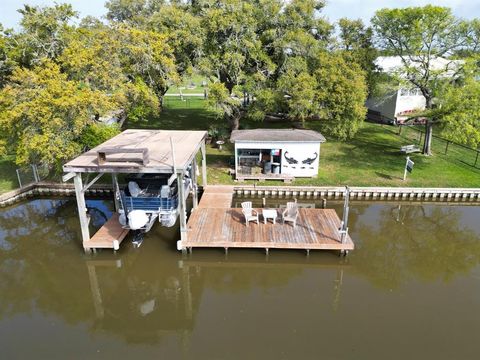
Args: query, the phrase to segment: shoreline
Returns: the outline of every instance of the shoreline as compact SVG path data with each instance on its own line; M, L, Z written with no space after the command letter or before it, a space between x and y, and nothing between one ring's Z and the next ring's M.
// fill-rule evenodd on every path
M426 200L465 202L480 201L480 188L437 188L403 187L363 187L349 186L351 200L370 200L374 201L389 200L399 200L422 201ZM297 197L303 197L315 199L344 199L345 186L278 186L274 185L264 186L252 185L233 185L234 196ZM53 182L39 182L29 184L23 187L0 195L0 207L10 206L25 199L48 195L61 196L75 196L75 190L73 184L68 184ZM96 184L87 190L87 195L111 195L113 191L111 185L101 184ZM231 185L213 185L220 186L232 187Z

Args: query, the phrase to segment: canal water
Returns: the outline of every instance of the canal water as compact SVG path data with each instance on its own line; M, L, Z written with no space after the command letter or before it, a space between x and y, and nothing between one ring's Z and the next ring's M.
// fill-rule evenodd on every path
M345 259L332 252L311 252L308 258L304 251L271 251L268 259L261 250L230 250L227 259L221 250L195 250L190 257L176 251L177 230L155 226L138 250L127 239L117 253L102 251L92 256L83 254L74 199L36 199L0 211L0 359L48 358L55 359L154 358L163 359L478 359L480 345L480 206L362 202L352 204L349 228L357 248ZM111 213L111 202L93 199L88 201L93 228L99 228ZM328 203L341 215L342 204ZM269 206L280 206L283 200L271 200ZM315 205L306 200L300 202L307 207Z

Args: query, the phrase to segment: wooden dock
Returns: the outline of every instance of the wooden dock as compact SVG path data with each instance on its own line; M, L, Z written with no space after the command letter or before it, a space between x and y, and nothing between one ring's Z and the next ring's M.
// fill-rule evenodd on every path
M214 186L210 185L205 188L201 200L199 204L199 208L231 208L233 197L234 190L233 186L228 186L218 185Z
M280 211L275 225L270 221L264 224L261 214L262 209L257 209L260 215L260 224L251 223L247 227L240 208L229 208L199 207L191 214L187 224L188 233L186 241L181 242L184 248L204 247L237 248L287 249L322 250L333 250L348 251L354 249L354 243L348 234L345 238L345 242L341 243L341 236L338 230L340 226L340 220L334 209L300 209L296 227L289 223L282 224Z
M119 213L114 213L110 219L96 232L90 240L83 242L83 245L86 250L92 249L103 248L117 249L120 244L126 236L130 230L123 228L119 221Z

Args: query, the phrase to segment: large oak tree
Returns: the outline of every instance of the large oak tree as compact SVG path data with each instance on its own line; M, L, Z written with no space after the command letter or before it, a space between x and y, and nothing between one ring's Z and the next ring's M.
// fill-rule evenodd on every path
M429 5L422 7L413 7L394 9L380 9L371 20L377 35L377 43L380 48L389 54L399 56L403 65L399 73L399 79L420 90L426 101L427 112L434 107L434 100L440 88L447 82L452 82L462 71L462 65L451 56L455 52L471 46L472 34L471 24L455 17L450 8ZM426 121L423 153L427 155L431 154L432 127L443 120L440 118L428 117ZM447 59L442 66L438 66L439 58Z

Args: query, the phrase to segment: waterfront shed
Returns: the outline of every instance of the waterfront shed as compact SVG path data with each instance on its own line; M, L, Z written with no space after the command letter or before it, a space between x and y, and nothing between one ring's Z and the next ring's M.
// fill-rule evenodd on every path
M232 132L230 141L235 144L235 175L238 180L251 179L291 179L295 177L316 177L318 173L321 143L326 141L322 134L313 130L297 129L253 129L251 130L236 130Z

